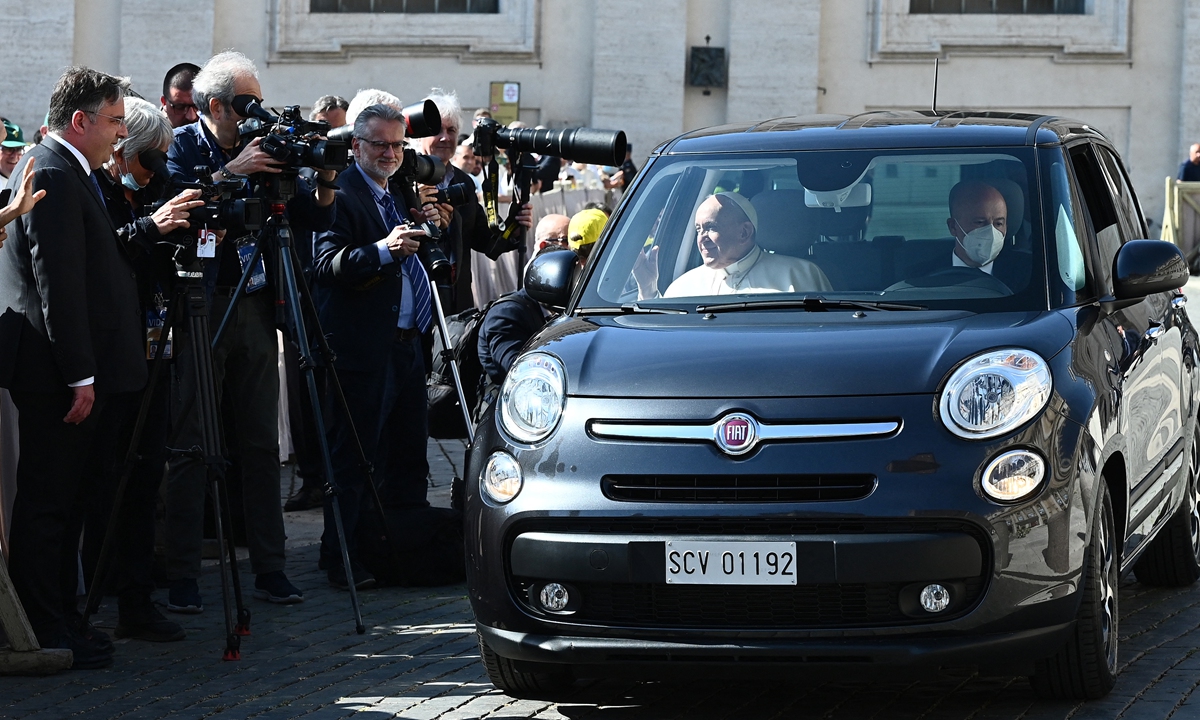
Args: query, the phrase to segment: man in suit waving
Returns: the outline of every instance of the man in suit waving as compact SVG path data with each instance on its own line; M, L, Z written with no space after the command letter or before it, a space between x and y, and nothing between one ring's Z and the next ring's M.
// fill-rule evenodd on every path
M114 229L92 173L110 157L117 141L127 135L123 117L126 80L81 67L72 67L58 81L51 96L47 138L25 156L14 175L21 178L24 165L36 159L33 188L48 191L45 199L9 227L10 241L0 254L0 346L5 354L0 383L9 389L19 412L20 456L11 532L10 569L14 585L41 645L73 649L76 667L104 667L112 662L112 642L100 631L76 629L80 617L76 604L77 550L82 521L81 470L90 453L97 410L111 394L138 391L147 382L136 284L131 265L119 250Z
M354 167L342 173L338 180L335 220L331 230L316 237L313 272L322 289L321 322L337 358L336 367L364 453L379 471L383 503L397 508L427 506L427 403L421 334L429 330L433 319L429 279L416 254L426 233L409 222L414 217L425 218L420 209L404 209L402 200L388 191L388 181L402 162L406 122L397 106L376 103L359 112L354 122ZM365 481L350 424L335 403L328 433L334 475L340 488L339 503L356 586L360 589L374 585L374 579L354 561L354 535ZM334 587L348 588L330 500L326 501L321 557Z

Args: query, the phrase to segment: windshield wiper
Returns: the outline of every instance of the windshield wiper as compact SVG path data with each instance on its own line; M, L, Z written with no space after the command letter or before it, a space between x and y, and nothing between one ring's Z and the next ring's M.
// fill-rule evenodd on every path
M580 308L575 312L581 316L596 315L647 314L688 314L688 310L666 307L646 307L635 302L624 304L620 306L606 307Z
M850 309L902 311L907 310L926 310L924 306L912 304L876 301L856 300L832 300L817 296L794 299L757 300L701 305L695 310L699 313L709 313L767 309L800 309L812 312L819 312L840 309Z

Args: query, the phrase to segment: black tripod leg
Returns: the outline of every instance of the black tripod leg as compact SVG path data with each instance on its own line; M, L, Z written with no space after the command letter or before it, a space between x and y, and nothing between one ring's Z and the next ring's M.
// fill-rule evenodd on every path
M228 522L225 529L225 548L228 554L231 573L232 584L236 606L236 622L233 629L233 633L238 636L249 636L251 612L245 605L241 585L236 549L227 480L223 473L217 476L217 486L220 491L220 498L222 511Z
M210 346L215 349L227 326L236 307L238 300L243 296L244 291L262 253L261 243L256 243L255 251L243 271L230 302L226 309L221 322L212 338Z
M219 404L216 388L211 349L205 341L208 336L207 312L204 306L203 289L196 287L189 292L199 292L199 298L194 295L188 299L193 303L200 303L191 316L192 347L195 363L195 379L199 400L202 429L202 447L203 459L207 467L208 484L212 497L216 530L219 546L219 559L223 606L227 642L223 660L240 660L240 638L235 632L233 615L230 605L230 569L227 565L225 536L220 488L218 478L219 466L223 461L220 451L221 445L221 431L219 417ZM236 564L232 570L236 574Z
M339 407L348 421L354 443L374 506L379 514L380 527L384 530L384 538L391 550L391 557L394 568L402 584L406 574L401 558L400 549L389 531L381 499L374 481L372 464L367 458L355 426L352 422L348 404L333 362L334 355L321 328L317 312L306 284L303 285L301 296L303 305L300 309L310 318L314 329L313 336L318 344L328 372L328 377L332 382ZM292 253L293 267L299 267L299 261L293 246Z
M277 228L280 275L284 283L285 301L293 326L294 338L302 359L302 366L312 405L318 443L325 469L327 490L331 497L332 511L353 611L356 632L361 635L365 633L341 514L339 497L340 491L333 472L331 455L325 430L321 401L314 374L313 360L300 305L300 294L298 289L289 227L280 224Z
M111 556L114 551L114 534L119 520L120 512L130 476L139 458L138 451L145 423L157 384L165 364L163 357L175 314L182 309L182 303L173 302L160 331L159 342L155 350L149 379L141 400L113 502L104 536L85 604L79 628L81 633L85 632L89 619L98 609L110 569Z

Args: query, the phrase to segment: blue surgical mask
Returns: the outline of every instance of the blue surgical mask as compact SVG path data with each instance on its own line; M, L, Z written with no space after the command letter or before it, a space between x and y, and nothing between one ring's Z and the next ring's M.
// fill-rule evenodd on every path
M120 176L121 184L128 190L135 192L145 187L144 185L140 185L135 178L132 173L127 172L128 168L126 163L126 172L123 172Z

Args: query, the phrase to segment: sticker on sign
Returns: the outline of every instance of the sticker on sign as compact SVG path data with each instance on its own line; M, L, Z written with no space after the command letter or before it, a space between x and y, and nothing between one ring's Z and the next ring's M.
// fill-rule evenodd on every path
M674 540L665 542L665 576L667 584L789 585L796 585L796 546L794 542L716 540L691 541Z

